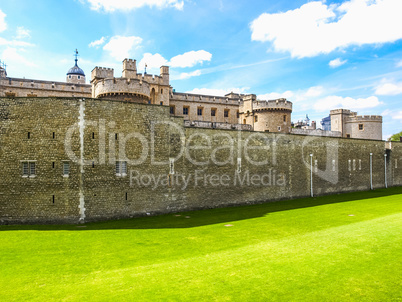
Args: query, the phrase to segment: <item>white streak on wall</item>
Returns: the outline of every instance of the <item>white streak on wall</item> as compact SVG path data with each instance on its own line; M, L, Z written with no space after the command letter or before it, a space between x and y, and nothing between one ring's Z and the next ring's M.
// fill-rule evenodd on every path
M84 187L84 141L85 119L85 103L83 99L80 99L79 119L79 123L80 145L80 168L79 191L79 212L80 216L79 221L83 223L85 219L85 210Z

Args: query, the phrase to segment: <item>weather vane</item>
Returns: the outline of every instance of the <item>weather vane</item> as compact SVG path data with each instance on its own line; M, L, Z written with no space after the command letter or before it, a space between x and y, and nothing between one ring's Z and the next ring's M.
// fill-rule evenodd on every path
M146 70L147 66L146 62L145 65L145 69L144 74L147 74Z
M78 56L78 51L76 48L75 53L75 62L77 66Z

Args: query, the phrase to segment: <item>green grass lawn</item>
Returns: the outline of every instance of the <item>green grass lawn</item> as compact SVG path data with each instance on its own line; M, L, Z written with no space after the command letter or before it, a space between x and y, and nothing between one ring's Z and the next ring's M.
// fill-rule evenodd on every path
M0 226L0 301L366 301L402 301L402 187L372 191L303 199L249 206L218 209L81 225L35 226Z

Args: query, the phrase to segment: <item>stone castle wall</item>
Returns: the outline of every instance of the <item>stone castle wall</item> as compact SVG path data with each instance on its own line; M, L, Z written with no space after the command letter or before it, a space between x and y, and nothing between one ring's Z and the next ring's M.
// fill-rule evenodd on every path
M16 78L11 78L0 78L0 97L8 96L15 97L87 97L91 97L91 85L87 84L80 84L61 82L57 82L36 80Z
M224 97L219 97L199 95L192 94L178 93L173 92L170 96L169 104L173 109L175 115L184 117L185 120L221 123L238 124L239 120L238 116L240 99L236 99ZM202 109L202 114L198 115L198 109ZM183 108L187 108L187 114L184 114ZM211 115L213 110L215 111L215 116ZM225 116L225 111L227 111L227 116Z
M271 201L299 197L310 196L310 164L313 169L313 194L318 195L370 189L370 153L372 153L372 179L374 188L385 187L384 153L386 148L383 141L358 140L217 129L203 129L183 126L183 118L170 116L168 106L147 105L98 99L60 98L0 98L0 222L5 223L42 223L57 222L70 223L137 216L151 214ZM402 185L402 143L393 143L392 150L386 158L387 162L388 185ZM36 177L22 177L23 162L35 162ZM127 162L127 173L116 173L116 161ZM64 162L69 162L70 170L68 177L62 174Z

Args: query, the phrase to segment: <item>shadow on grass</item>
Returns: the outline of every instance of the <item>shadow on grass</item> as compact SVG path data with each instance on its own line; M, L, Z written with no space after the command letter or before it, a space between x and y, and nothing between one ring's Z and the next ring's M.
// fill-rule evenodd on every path
M100 222L87 223L83 225L6 225L0 226L0 231L23 230L51 231L64 230L76 231L95 230L122 229L155 229L178 228L188 228L236 221L262 217L274 212L285 211L337 203L347 202L366 199L402 194L402 187L394 187L386 189L379 189L371 191L357 192L323 196L312 198L304 198L289 200L231 207L210 209L187 212L173 213L156 216L134 218Z

